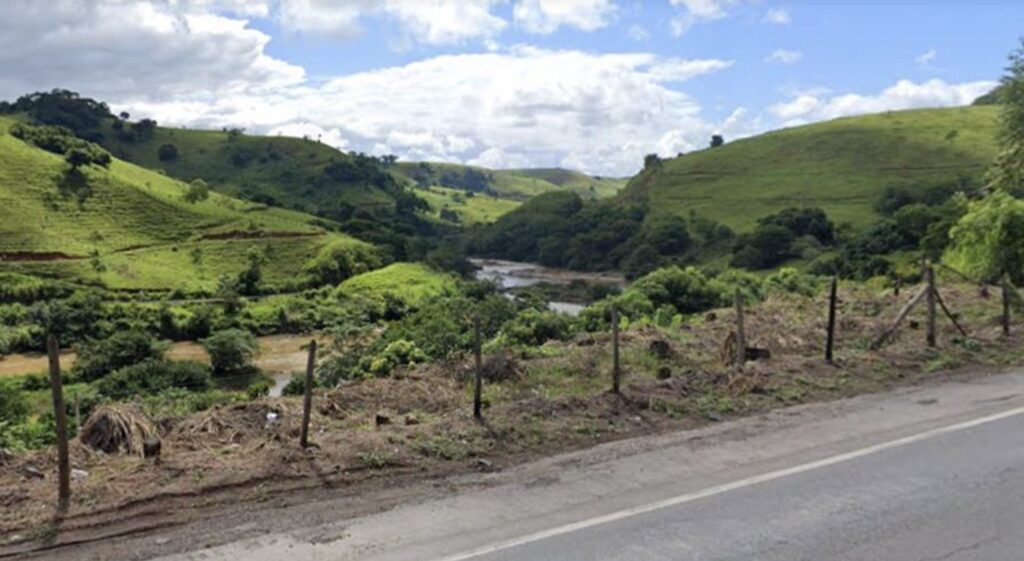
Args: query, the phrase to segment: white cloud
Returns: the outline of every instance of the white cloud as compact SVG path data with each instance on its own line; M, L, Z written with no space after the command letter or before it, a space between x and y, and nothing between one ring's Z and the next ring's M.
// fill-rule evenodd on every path
M853 115L926 107L942 107L966 105L995 86L995 81L980 81L957 84L949 84L941 80L935 79L919 83L903 79L876 95L846 94L828 97L807 93L798 96L788 102L773 105L768 111L789 126Z
M304 69L267 55L264 50L271 37L246 25L247 21L200 11L207 5L225 6L224 2L182 2L173 6L162 2L92 2L84 0L62 0L44 3L31 0L12 0L4 3L4 16L0 21L0 96L5 98L36 90L73 86L96 96L108 98L132 96L141 99L228 93L298 84L305 79Z
M322 142L338 149L347 149L349 146L349 142L340 128L325 129L315 124L302 121L297 121L269 129L266 134L270 136L287 136L299 138L305 138Z
M476 157L467 161L466 164L477 166L496 169L504 169L527 168L535 164L526 156L519 153L509 153L501 148L493 147L485 150Z
M593 31L607 26L615 14L616 6L612 0L520 0L514 5L513 16L516 23L531 33L549 34L555 31L561 26L573 27L585 31Z
M778 25L789 25L791 22L791 16L787 10L782 8L771 8L765 13L764 22L766 23Z
M200 128L243 127L255 134L306 136L343 149L396 154L406 160L473 162L515 167L565 165L604 175L630 175L640 167L644 154L660 150L665 155L706 145L707 137L725 125L703 117L699 104L683 91L685 81L729 68L731 61L712 59L687 60L646 53L593 53L519 46L488 52L439 56L399 66L308 81L304 69L271 56L265 50L271 37L249 25L235 0L141 2L62 0L44 6L33 0L11 0L0 25L0 99L60 86L109 102L115 111L129 110L134 118L151 117L164 124ZM445 23L421 30L424 40L451 38ZM280 17L283 3L270 3L270 17Z
M472 39L485 39L495 36L506 27L507 22L490 11L502 0L436 0L429 2L422 0L280 0L278 18L283 28L290 31L322 34L344 39L353 37L361 32L361 21L366 17L383 15L395 20L409 41L435 45L460 43Z
M335 78L317 87L286 87L269 94L212 98L205 104L124 104L133 114L153 116L162 122L205 127L243 126L254 132L281 132L289 134L323 134L302 123L315 123L326 131L336 130L348 149L395 153L405 160L442 160L511 167L567 165L602 175L628 175L639 169L644 155L669 146L661 138L672 137L670 156L678 150L704 146L710 134L722 125L702 119L699 105L689 96L669 85L729 67L729 61L665 59L648 53L603 54L518 47L506 52L438 56L406 65Z
M648 40L650 37L650 33L644 26L637 24L632 24L627 31L627 36L631 39L639 42Z
M938 55L937 51L934 49L930 49L915 58L915 61L918 66L925 68L931 68L933 63Z
M686 33L693 25L704 22L718 20L727 17L729 8L744 0L670 0L670 4L674 6L680 6L684 8L684 12L670 20L670 27L673 35L680 36Z
M796 50L778 49L765 58L765 62L790 65L799 62L802 58L803 54L800 50Z

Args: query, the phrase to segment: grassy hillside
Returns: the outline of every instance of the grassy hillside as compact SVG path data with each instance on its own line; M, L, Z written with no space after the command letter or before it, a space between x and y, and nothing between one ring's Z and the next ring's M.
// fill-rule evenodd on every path
M326 241L340 239L352 243L362 243L338 234L329 233L312 224L313 217L211 193L207 200L191 203L185 201L186 184L116 158L107 170L93 165L83 169L87 188L73 194L64 189L67 166L63 158L17 139L8 132L15 119L0 116L0 268L98 280L117 288L213 288L219 275L236 273L245 267L249 249L255 247L269 256L265 271L267 282L293 280L303 261L313 255Z
M788 207L815 206L823 208L836 223L849 222L858 227L868 226L879 217L872 207L889 186L919 193L931 187L963 179L978 180L994 156L998 108L990 105L956 108L914 110L860 116L780 130L663 161L659 167L646 170L634 178L620 196L622 200L643 202L653 213L668 212L685 218L692 211L701 216L717 220L739 231L746 231L761 217Z
M447 219L447 213L441 214L446 210L455 213L460 224L471 224L493 222L503 215L518 207L520 202L512 199L496 197L488 194L475 194L471 196L462 190L434 186L417 190L417 195L426 201L430 206L431 215L443 220Z
M368 178L334 179L325 174L326 167L335 161L353 165L354 158L325 144L302 138L255 136L224 131L196 130L156 127L146 135L127 135L122 133L130 124L112 120L103 123L101 144L115 156L150 169L161 170L173 177L186 181L202 178L219 191L244 198L337 218L338 209L344 206L366 209L394 208L393 197L384 186L375 185ZM160 149L165 146L174 146L175 156L160 158ZM114 125L123 127L122 131L113 130Z
M439 186L458 190L489 194L499 198L521 201L542 193L560 190L571 190L586 198L605 198L614 195L625 185L626 179L595 178L576 171L554 168L507 170L494 170L472 166L443 163L429 163L399 162L391 169L396 176L421 187Z

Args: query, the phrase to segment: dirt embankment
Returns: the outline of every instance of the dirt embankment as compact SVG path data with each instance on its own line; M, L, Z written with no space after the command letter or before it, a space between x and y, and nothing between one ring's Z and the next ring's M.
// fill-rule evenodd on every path
M943 290L943 297L969 331L970 338L961 337L952 325L942 324L939 348L929 350L924 343L923 310L916 310L893 342L878 351L868 350L871 339L889 322L906 299L860 289L842 290L835 365L826 365L822 357L825 298L779 295L747 311L746 334L752 345L770 350L772 358L747 363L741 371L721 364L722 345L735 325L732 309L719 310L678 327L634 326L622 332L623 389L621 395L609 394L611 363L610 334L599 333L545 346L543 351L488 360L483 423L472 418L467 370L470 362L429 365L385 379L366 380L315 394L311 430L314 447L304 451L297 446L302 400L291 398L262 399L157 422L164 449L160 464L135 456L98 452L73 442L72 466L85 472L73 481L73 500L69 515L53 523L55 454L52 450L0 458L0 539L5 545L0 554L96 539L216 516L228 509L263 508L328 494L354 496L472 470L492 470L533 458L632 436L689 428L798 403L835 399L925 381L957 371L964 375L1022 361L1023 340L1017 327L1009 338L1000 334L998 298L981 298L973 287L955 287Z

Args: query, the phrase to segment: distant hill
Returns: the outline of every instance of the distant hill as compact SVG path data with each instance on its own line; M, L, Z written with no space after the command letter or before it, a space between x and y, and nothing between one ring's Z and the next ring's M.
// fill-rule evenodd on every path
M935 187L964 182L978 182L996 153L997 106L973 106L969 107L900 111L844 118L774 131L663 161L640 172L618 196L619 201L644 205L654 215L668 213L687 218L691 213L718 221L740 232L750 229L759 218L789 207L820 206L837 223L848 222L857 227L867 226L880 217L874 207L888 187L902 189L918 194Z
M401 180L418 188L417 194L428 201L434 214L443 219L442 210L454 213L462 223L492 222L531 197L555 191L571 191L586 199L608 198L613 196L625 186L627 179L592 177L577 171L555 168L494 170L480 167L445 163L399 162L389 169Z
M349 237L322 229L330 223L309 215L228 197L214 192L204 200L186 202L187 184L116 158L105 168L94 165L83 167L83 179L77 187L67 185L67 166L63 157L14 137L9 130L19 121L14 117L0 117L0 270L30 272L93 281L98 280L113 288L213 288L220 274L236 274L246 267L249 250L255 247L269 257L264 273L267 283L293 281L304 264L326 244L364 244Z

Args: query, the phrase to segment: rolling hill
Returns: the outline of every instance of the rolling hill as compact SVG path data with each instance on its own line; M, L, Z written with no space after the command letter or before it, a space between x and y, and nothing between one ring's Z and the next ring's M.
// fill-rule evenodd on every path
M364 244L345 235L326 231L316 224L325 223L309 215L211 193L207 199L189 203L183 197L189 187L178 180L115 158L107 168L87 166L82 170L86 189L73 194L63 189L68 167L64 158L14 137L9 130L18 121L12 117L0 117L0 270L36 273L100 282L112 288L151 289L188 288L213 288L221 274L236 274L247 266L248 252L255 247L269 258L264 269L265 281L272 283L292 281L300 267L327 243Z
M539 194L561 190L570 190L586 198L606 198L614 195L625 185L626 179L592 177L580 172L558 168L514 169L492 169L448 163L399 162L392 168L395 175L421 188L435 186L487 194L502 199L522 201Z
M865 227L880 217L873 207L889 187L920 194L930 188L955 182L977 182L996 154L997 106L973 106L954 108L911 110L844 118L814 124L783 129L666 160L634 177L617 199L623 202L640 202L654 214L669 213L688 218L689 213L719 221L740 232L749 230L758 219L787 207L820 206L837 223L849 222L856 227Z

